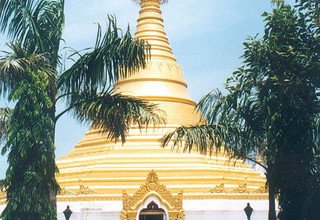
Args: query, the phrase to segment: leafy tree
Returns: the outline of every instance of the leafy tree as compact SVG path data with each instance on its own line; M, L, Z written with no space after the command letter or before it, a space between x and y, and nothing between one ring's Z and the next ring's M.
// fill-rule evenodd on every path
M8 156L9 166L6 174L6 178L2 183L6 188L7 192L8 204L2 215L6 219L54 219L56 215L56 211L50 202L50 192L54 191L58 189L58 184L54 178L55 170L54 143L52 134L47 131L52 131L54 127L54 122L50 116L50 111L53 103L51 101L46 91L48 86L47 74L43 72L36 72L25 73L26 76L12 92L12 101L17 101L8 128L8 137L2 152L3 153L9 152ZM41 210L47 210L44 212L38 212Z
M121 77L125 77L139 69L145 67L148 56L148 46L145 41L134 39L131 35L129 29L124 33L118 28L114 17L109 17L109 25L105 32L99 27L95 46L86 50L72 66L61 74L58 70L61 65L61 59L59 53L64 21L64 0L0 0L0 29L13 41L9 45L12 51L3 55L0 59L0 93L2 97L15 104L14 109L9 111L1 110L1 123L6 125L0 129L1 138L5 138L5 145L1 153L8 153L9 167L6 174L6 178L1 183L7 193L7 206L1 217L5 219L33 219L56 219L55 202L55 197L59 188L55 178L56 167L54 149L55 122L66 112L73 111L75 117L82 121L92 122L94 127L102 128L111 138L125 140L130 122L142 125L156 122L162 119L156 114L158 110L156 106L135 98L123 96L110 89L113 83ZM56 113L56 103L62 99L67 102L67 109L60 113Z
M257 163L265 168L269 191L270 202L269 219L276 219L274 198L277 194L281 210L281 219L304 219L302 209L310 195L310 184L316 172L312 172L315 166L313 162L315 153L319 146L319 112L320 60L320 45L319 26L316 18L319 7L319 1L298 1L295 9L282 1L275 1L276 6L271 14L264 13L266 24L264 36L260 39L250 37L245 44L244 58L244 66L238 69L227 82L226 86L227 94L223 95L219 92L214 92L208 95L199 103L198 108L208 123L191 127L182 127L168 134L162 139L163 145L169 144L170 140L174 138L174 146L181 146L180 143L186 143L185 148L190 149L195 146L203 153L211 152L221 149L221 145L234 156ZM257 157L263 160L261 164Z

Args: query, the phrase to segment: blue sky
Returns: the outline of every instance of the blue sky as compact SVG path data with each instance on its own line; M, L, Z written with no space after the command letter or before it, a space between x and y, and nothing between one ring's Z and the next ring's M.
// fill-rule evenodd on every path
M223 83L241 63L240 57L243 51L243 43L247 37L262 33L264 25L261 15L264 11L271 11L270 0L169 0L169 4L162 5L167 33L176 58L184 70L185 77L189 87L189 91L194 100L198 101L204 95L216 88L223 88ZM68 46L77 49L82 49L92 46L95 40L96 30L96 21L104 25L108 13L116 15L120 27L125 28L129 24L133 32L134 32L139 9L138 5L128 0L67 0L65 9L66 20L63 46ZM56 142L56 154L58 158L70 151L88 129L88 125L79 125L69 114L60 119L57 125ZM0 157L0 179L4 177L6 166L6 157ZM6 38L0 34L0 50L5 50ZM1 106L4 100L0 100Z

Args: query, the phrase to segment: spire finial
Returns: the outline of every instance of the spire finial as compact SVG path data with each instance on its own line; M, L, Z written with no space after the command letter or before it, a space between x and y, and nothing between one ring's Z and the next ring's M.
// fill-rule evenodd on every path
M140 3L141 8L139 14L138 22L137 26L136 35L137 38L142 39L148 41L151 47L151 59L158 59L176 62L165 31L164 27L164 23L160 6L162 2L163 3L167 2L167 0L133 0L136 2Z

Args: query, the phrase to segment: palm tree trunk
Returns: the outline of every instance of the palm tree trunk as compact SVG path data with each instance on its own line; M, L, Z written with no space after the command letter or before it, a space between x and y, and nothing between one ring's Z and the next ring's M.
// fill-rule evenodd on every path
M269 185L268 189L269 199L269 207L268 220L276 220L277 218L276 213L275 196L275 188L273 182L271 177L270 179L270 169L269 172L267 176L268 185Z
M52 134L52 138L54 146L55 146L56 122L56 104L57 88L55 83L54 85L50 85L52 86L50 94L50 97L53 104L51 110L51 116L54 123L53 126ZM51 205L55 212L57 218L57 192L56 190L51 188L49 193ZM55 175L56 173L55 171L53 174L53 178L56 179ZM56 167L55 160L54 162L54 167ZM53 152L54 154L53 156L55 157L55 152Z
M57 196L54 190L50 190L50 199L52 207L55 211L56 214L57 212L57 203L56 196Z
M57 194L56 190L55 190L51 188L50 189L49 196L52 207L56 214L57 217ZM54 124L54 129L52 134L53 136L53 140L55 140L55 130L56 124ZM53 175L54 175L54 179L56 178L55 176L55 172ZM55 141L54 142L55 144Z

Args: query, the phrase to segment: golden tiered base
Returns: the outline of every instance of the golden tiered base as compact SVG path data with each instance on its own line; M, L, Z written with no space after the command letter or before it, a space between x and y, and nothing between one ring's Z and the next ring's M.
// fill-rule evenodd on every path
M210 199L214 198L221 199L266 199L267 195L265 191L265 179L246 164L241 161L230 161L227 156L220 153L210 158L194 153L186 153L178 152L169 148L161 148L158 141L167 131L173 129L168 127L140 131L137 127L132 129L125 145L116 144L100 135L98 131L94 130L89 131L78 145L74 148L72 152L58 161L58 166L61 172L56 176L62 188L61 194L58 198L59 201L102 200L121 200L123 189L129 194L133 194L145 180L150 171L154 170L168 190L175 194L183 190L184 199Z

